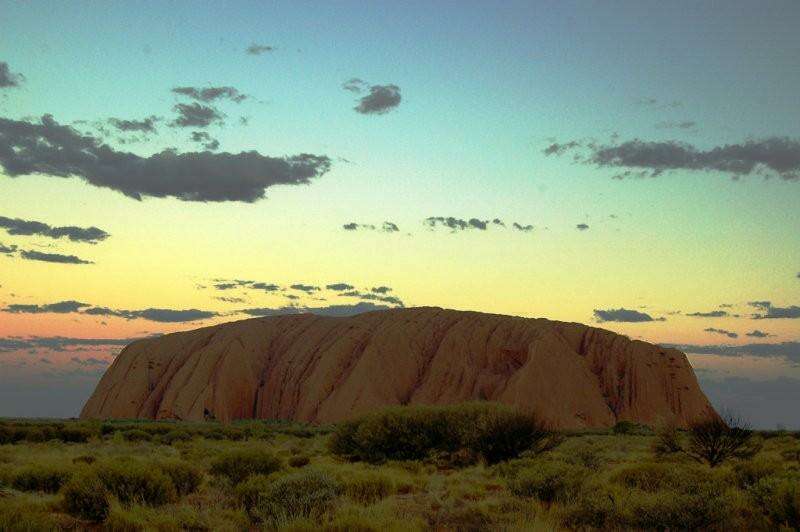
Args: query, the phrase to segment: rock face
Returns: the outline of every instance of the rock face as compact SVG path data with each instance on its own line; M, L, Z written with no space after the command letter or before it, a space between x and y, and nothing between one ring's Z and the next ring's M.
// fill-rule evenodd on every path
M532 410L559 428L608 427L623 419L648 424L667 422L682 424L717 415L700 389L685 355L679 351L629 339L618 334L580 324L432 308L411 308L372 312L345 318L304 314L251 319L136 341L126 347L107 371L83 409L81 418L136 418L227 421L245 418L275 418L312 422L334 422L387 405L408 404L444 404L480 399L497 401Z

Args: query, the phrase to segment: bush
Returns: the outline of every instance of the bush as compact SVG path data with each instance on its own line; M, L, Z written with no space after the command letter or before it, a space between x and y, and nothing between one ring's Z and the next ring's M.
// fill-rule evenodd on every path
M78 518L97 523L103 522L109 514L110 505L107 492L105 487L96 475L86 475L74 478L64 486L61 492L63 500L62 504L67 513Z
M57 432L57 438L66 443L86 443L94 434L92 431L86 428L78 427L61 427Z
M748 490L757 507L771 520L775 528L783 526L792 529L800 529L800 474L789 474L762 478Z
M509 489L515 495L521 497L532 497L544 502L562 501L577 494L586 475L586 471L580 467L560 462L542 462L519 472L514 479L509 482Z
M153 438L151 434L142 430L136 429L130 429L122 432L122 437L126 440L124 441L133 442L149 441Z
M740 462L735 464L733 468L737 483L741 489L747 489L759 482L761 479L780 472L784 467L780 462L762 459Z
M161 463L159 468L169 477L179 496L187 495L196 491L199 487L203 478L203 474L200 469L188 463L178 460Z
M633 434L641 430L641 426L635 422L622 420L616 423L612 429L612 433L620 435L626 435Z
M649 493L653 493L663 490L684 488L696 485L707 477L707 470L703 471L700 466L688 467L676 464L654 463L640 463L623 467L612 474L610 480L629 489L637 489Z
M330 440L329 449L335 454L352 459L378 463L388 460L420 460L437 453L455 453L464 450L477 454L487 462L492 464L518 456L525 451L542 451L551 434L535 417L515 411L506 406L490 403L467 403L467 404L443 407L426 406L404 407L391 407L339 425Z
M89 455L82 455L76 457L72 459L73 464L86 464L90 465L96 462L96 457Z
M753 457L760 449L760 445L754 440L752 431L740 421L729 416L725 419L717 417L690 425L688 449L683 450L686 454L698 461L705 462L711 467L715 467L731 458L747 459Z
M176 500L176 490L170 478L163 472L159 468L136 462L124 462L111 465L104 465L96 469L98 477L107 490L123 503L130 503L135 502L155 506L162 505Z
M171 445L177 442L184 441L192 441L192 435L186 431L178 430L173 430L161 436L161 442L167 445Z
M259 495L253 513L261 520L267 523L277 523L291 519L300 518L316 518L333 507L333 503L341 492L341 486L334 478L327 474L313 469L308 469L285 476L268 485Z
M240 505L243 507L250 518L255 520L256 516L253 513L259 501L261 494L269 489L273 481L265 475L253 475L236 486L236 495Z
M310 463L309 457L305 456L293 456L289 459L288 463L291 467L298 468L304 467Z
M378 472L368 471L364 472L352 473L348 472L342 482L344 494L353 500L364 505L368 505L378 501L388 496L394 492L394 483L391 478L384 474Z
M245 480L250 476L258 474L267 475L281 469L281 461L269 452L257 449L242 449L225 452L211 462L211 473L217 476L222 476L228 478L232 484L236 485Z
M20 491L35 491L49 493L55 493L68 481L71 475L70 471L60 468L49 467L49 466L38 465L24 468L14 473L11 482L12 487Z

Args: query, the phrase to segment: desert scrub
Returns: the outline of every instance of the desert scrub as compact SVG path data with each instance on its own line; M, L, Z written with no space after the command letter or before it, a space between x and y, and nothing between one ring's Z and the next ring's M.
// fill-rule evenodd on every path
M58 522L50 512L51 502L31 495L25 494L18 496L0 496L0 529L4 532L30 532L44 530L59 530Z
M364 505L368 505L378 501L394 493L395 489L395 483L389 475L380 471L346 471L341 476L341 482L344 494L349 498L354 501Z
M630 489L637 489L645 492L652 493L662 490L694 486L702 482L710 473L706 468L693 464L659 463L639 463L626 465L614 471L610 477L610 481Z
M28 466L16 471L12 474L10 483L13 488L20 491L54 493L58 491L69 479L72 473L70 470L61 467L45 465L36 465L32 466Z
M281 461L270 452L254 448L247 448L224 452L212 461L210 470L213 475L227 478L234 485L238 484L252 475L268 475L282 468Z
M195 492L199 487L203 479L203 472L197 467L184 461L176 460L173 460L160 463L158 467L169 477L179 496L184 496Z
M103 522L108 515L110 506L107 489L95 474L86 474L74 478L61 489L63 510L67 513L83 520L98 523Z
M747 490L756 507L768 517L774 527L787 527L791 529L800 529L800 473L794 471L763 477Z
M135 442L148 441L152 440L152 435L145 431L137 429L132 429L130 430L126 430L121 433L124 440L130 442Z
M259 520L272 526L292 519L303 518L315 519L331 509L342 490L341 484L330 474L315 469L306 469L281 477L270 483L258 494L252 513Z
M310 458L307 456L300 455L298 456L293 456L289 458L288 463L290 467L297 468L302 468L310 463Z
M152 465L136 461L125 461L112 464L104 464L96 468L97 477L106 489L122 503L130 503L137 502L153 506L166 504L175 500L177 496L177 492L170 478L159 468Z
M560 462L550 462L542 461L518 472L513 480L509 481L509 490L518 497L531 497L547 503L565 500L577 494L581 487L583 481L587 474L587 470L582 467Z
M330 439L329 450L334 454L354 460L362 460L373 463L380 463L389 460L421 460L437 453L454 453L464 450L477 454L488 463L495 463L519 456L522 452L544 447L552 434L534 416L521 413L503 405L477 402L444 407L436 406L392 407L366 415L356 420L340 424Z
M190 441L194 438L189 432L181 430L173 430L161 436L161 443L168 445L172 445L178 442L185 442Z

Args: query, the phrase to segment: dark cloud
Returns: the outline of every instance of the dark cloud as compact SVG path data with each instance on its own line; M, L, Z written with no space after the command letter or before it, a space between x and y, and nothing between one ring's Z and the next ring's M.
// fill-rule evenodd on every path
M622 308L617 309L606 309L608 310L596 309L593 311L595 319L599 322L645 322L660 321L655 319L649 314L633 310ZM663 321L664 317L659 319Z
M311 179L325 174L330 169L330 159L325 156L305 154L284 158L266 157L254 151L235 154L229 153L196 152L180 153L168 150L146 157L127 152L117 151L91 136L83 136L71 127L58 124L50 115L44 115L39 124L0 118L0 164L9 177L38 173L54 177L78 176L93 185L113 189L140 201L143 196L172 197L185 201L235 201L252 202L264 198L266 188L282 184L295 185L309 183Z
M3 312L14 313L36 314L41 313L70 313L77 312L82 308L90 307L92 305L71 300L42 305L30 304L12 304L2 309Z
M215 108L197 103L190 104L178 103L173 108L179 116L169 124L175 127L198 127L202 128L207 127L213 123L221 124L224 119L224 115Z
M616 144L599 145L591 142L583 146L589 149L588 155L576 154L575 161L587 164L593 164L599 167L621 168L628 170L614 177L645 176L656 177L667 171L674 170L714 171L730 174L736 177L755 174L766 175L776 175L786 180L798 180L800 176L800 140L783 137L772 137L715 147L704 151L684 142L674 141L645 141L637 139ZM544 150L545 155L559 155L568 149L554 151L549 147ZM581 145L573 140L570 150Z
M95 243L107 239L110 235L104 231L96 227L83 228L74 226L53 227L42 222L24 220L17 218L14 219L0 216L0 228L4 229L11 235L42 236L57 239L65 237L72 241L79 242Z
M576 225L576 229L577 229L580 231L584 231L589 229L589 225L584 223L581 223Z
M423 220L423 224L429 227L434 228L438 226L442 226L448 228L453 232L461 231L471 229L475 229L483 231L487 229L490 222L489 220L482 220L475 218L471 218L467 220L451 217L430 217Z
M15 245L6 246L1 243L0 244L0 254L7 254L9 255L15 253L17 250L17 246Z
M173 93L188 97L197 101L204 102L210 102L221 99L226 99L234 102L239 103L248 98L248 96L239 92L239 90L233 87L227 86L201 88L185 86L186 87L176 87L172 89Z
M773 306L771 302L767 301L755 301L748 304L762 311L760 314L754 314L751 316L755 319L800 319L800 306L778 307Z
M391 233L399 231L399 227L395 223L388 221L384 221L380 227L378 227L372 224L364 224L353 222L347 223L342 226L343 229L349 231L365 230L370 231L374 231L378 230L382 232Z
M371 288L371 292L379 294L387 294L387 293L392 291L392 288L387 286L381 286L377 287L373 287Z
M18 87L20 83L24 80L24 76L20 74L15 74L11 72L9 67L6 62L0 62L0 89L5 88Z
M268 45L253 43L246 49L246 53L250 55L261 55L265 53L272 52L276 49L275 47Z
M155 125L161 119L156 116L151 116L141 120L128 120L115 118L111 118L107 121L119 131L128 132L155 133L156 129Z
M275 284L271 283L255 282L250 285L251 289L264 291L268 292L272 292L281 290L281 287Z
M73 301L64 301L56 303L41 305L12 304L0 310L4 312L32 314L47 313L75 313L93 316L116 317L132 320L141 319L164 323L177 323L201 320L219 316L217 312L192 309L181 310L152 308L137 310L114 309L106 307L91 306L90 304Z
M566 143L559 143L555 142L547 146L542 152L546 155L560 155L567 151L580 146L580 143L576 141L571 141Z
M223 302L230 303L243 303L247 300L246 299L239 297L229 297L222 296L218 297L213 298L215 299Z
M308 294L321 290L319 286L309 285L299 283L297 284L292 284L290 287L291 289L304 292Z
M330 284L326 286L326 289L334 291L342 291L351 290L355 287L351 285L346 283L336 283L334 284Z
M699 312L689 313L685 315L687 316L695 317L712 318L725 317L730 315L727 311L719 310L713 310L715 311L703 312Z
M75 357L71 357L70 361L81 366L102 366L109 365L109 361L104 359L100 359L93 357L83 358Z
M354 108L355 111L361 114L385 114L397 107L401 101L400 88L396 85L390 84L388 85L372 85L369 89L369 94L362 97Z
M378 293L372 292L366 293L355 290L351 290L349 291L340 293L339 296L346 297L351 297L360 299L364 301L376 301L402 307L404 306L403 302L397 297L393 296L383 295L385 293Z
M769 337L774 335L762 331L757 329L750 332L746 333L746 336L751 337L760 338L764 338Z
M663 121L656 124L655 127L658 129L694 129L697 125L696 121L687 120L685 121Z
M342 84L342 88L348 91L355 93L359 93L368 88L369 84L366 82L358 78L351 78Z
M76 338L56 336L54 337L34 337L12 337L0 338L0 352L6 352L36 349L46 349L52 351L61 352L75 349L91 347L124 346L129 344L138 338Z
M65 264L94 264L91 261L85 260L73 255L68 255L53 253L45 253L32 250L22 250L19 255L26 260Z
M173 309L151 308L140 310L126 310L112 309L104 307L92 307L82 312L88 315L118 317L130 320L139 319L162 323L179 323L203 320L219 316L217 312L194 309L177 310Z
M309 313L324 316L345 317L378 310L387 310L389 307L368 302L360 302L352 305L333 305L321 307L291 306L287 306L275 308L256 308L244 309L240 312L255 317L302 314Z
M794 342L770 343L754 343L736 346L730 345L705 345L683 344L661 344L667 347L673 347L681 350L687 353L698 354L704 354L726 356L749 356L769 358L784 358L796 363L800 363L800 342L792 341Z
M738 338L739 335L737 333L722 329L712 328L707 328L703 331L722 335L726 336L730 338Z
M220 144L219 141L213 138L206 132L196 131L191 133L191 140L198 143L202 144L205 149L212 151L216 151L219 147Z
M522 225L516 222L515 221L512 225L513 228L519 231L526 232L530 232L534 229L533 225L527 224L529 225Z

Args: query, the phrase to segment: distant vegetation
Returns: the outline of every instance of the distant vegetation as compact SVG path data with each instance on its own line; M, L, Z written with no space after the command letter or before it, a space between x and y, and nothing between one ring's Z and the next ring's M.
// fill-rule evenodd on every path
M248 421L231 424L162 422L0 421L0 530L249 530L256 529L325 530L638 529L774 530L800 528L800 433L753 432L735 424L719 422L699 424L687 431L663 426L655 430L625 421L608 430L556 434L534 417L484 402L448 407L392 408L332 427L317 427L281 422Z

